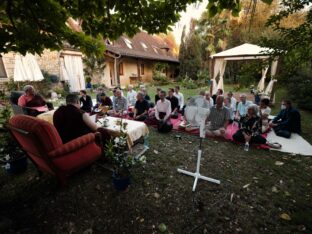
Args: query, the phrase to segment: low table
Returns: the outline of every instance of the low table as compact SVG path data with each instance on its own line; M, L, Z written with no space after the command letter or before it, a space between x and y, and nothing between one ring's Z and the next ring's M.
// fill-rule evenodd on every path
M142 137L144 138L144 148L142 152L140 152L138 156L140 156L149 148L148 143L149 130L147 126L144 122L130 120L113 117L106 117L98 119L97 124L99 127L103 127L104 129L108 130L111 135L115 137L120 135L120 125L116 125L117 121L121 121L121 119L123 123L127 122L127 126L125 131L127 134L127 140L130 151L134 143L134 142L138 140ZM105 119L107 121L107 125L105 128L103 125Z

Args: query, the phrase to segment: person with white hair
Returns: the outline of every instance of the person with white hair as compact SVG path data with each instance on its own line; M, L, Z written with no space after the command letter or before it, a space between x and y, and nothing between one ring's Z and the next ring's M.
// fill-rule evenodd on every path
M128 90L127 97L128 105L130 106L134 106L136 102L137 93L134 89L133 91L133 85L128 85Z
M23 87L25 94L21 95L18 100L18 105L23 107L27 107L28 109L28 114L34 116L36 116L41 113L45 112L49 110L46 104L47 104L43 97L37 93L32 85L27 85Z
M116 89L115 94L116 95L113 102L113 110L109 111L109 115L115 116L119 116L119 117L127 114L128 107L127 100L126 98L122 96L122 93L120 89Z
M253 104L252 101L248 101L246 96L245 94L241 94L240 97L240 102L238 103L236 112L235 119L239 121L246 116L248 107Z
M237 142L245 143L245 148L244 146L245 151L249 151L249 145L252 144L266 144L271 147L276 148L280 148L281 146L277 143L271 143L266 140L261 134L261 120L258 114L258 106L254 104L253 104L247 107L247 113L245 117L242 121L241 123L241 127L233 136L233 140Z

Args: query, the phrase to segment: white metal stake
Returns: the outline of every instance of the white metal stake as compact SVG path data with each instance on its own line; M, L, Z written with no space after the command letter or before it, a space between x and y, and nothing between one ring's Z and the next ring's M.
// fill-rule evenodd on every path
M203 176L200 173L200 164L202 152L201 146L202 142L202 138L200 138L200 146L198 152L197 159L196 172L194 173L181 169L178 169L177 171L183 174L185 174L191 176L195 178L192 191L194 192L196 188L198 180L199 179L205 180L214 183L219 184L221 183L220 180L217 180L209 177Z

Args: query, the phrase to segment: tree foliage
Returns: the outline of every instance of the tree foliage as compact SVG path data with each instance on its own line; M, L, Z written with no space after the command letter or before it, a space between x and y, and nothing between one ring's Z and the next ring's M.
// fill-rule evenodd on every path
M28 52L41 54L45 48L53 50L61 50L65 41L86 54L92 53L100 56L104 52L103 38L116 39L125 33L131 37L139 31L143 29L150 33L165 33L172 25L178 21L180 17L179 12L184 11L188 4L197 2L197 0L93 0L84 1L78 0L38 0L34 1L28 0L2 0L0 3L0 53L6 53L10 51L19 52L23 54ZM238 15L241 5L239 0L210 0L207 7L211 16L219 13L224 9L232 10L232 15ZM68 19L76 19L79 24L70 28L72 24ZM272 0L261 0L264 2L270 3Z
M74 0L67 1L61 0L38 0L34 1L26 0L2 0L0 3L0 53L6 53L10 51L15 51L24 54L28 52L41 54L45 47L54 50L59 50L63 48L63 43L66 42L87 54L91 53L102 54L104 47L102 42L102 38L116 39L124 33L132 36L142 29L152 33L166 32L168 28L178 21L180 16L179 12L185 10L188 3L196 2L196 0L127 0L123 1L117 0L90 0L86 1ZM76 19L79 23L79 27L81 31L73 30L67 26L70 18Z
M185 35L185 27L184 27L181 40L179 59L180 63L180 77L184 78L186 76L192 79L192 80L196 80L197 79L197 75L201 68L202 57L201 50L201 40L195 29L195 21L192 21L191 24L190 31L188 35Z

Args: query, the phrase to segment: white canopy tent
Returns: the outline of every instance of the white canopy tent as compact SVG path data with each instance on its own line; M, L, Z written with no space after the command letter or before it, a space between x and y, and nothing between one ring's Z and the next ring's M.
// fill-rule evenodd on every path
M223 78L227 61L240 60L252 60L257 59L264 60L268 60L270 56L269 57L268 53L270 49L247 43L233 48L232 48L210 56L212 60L211 76L213 84L212 87L212 92L214 95L217 91L217 89L224 89L224 83ZM273 88L273 84L276 80L272 79L268 85L267 89L265 89L265 83L266 75L269 69L269 65L262 69L262 76L257 88L261 92L265 92L266 94L270 94L272 90L268 89ZM273 78L275 76L278 62L277 59L272 62L271 67L271 77ZM219 80L217 84L216 79L219 74Z
M41 71L36 59L34 55L27 53L25 56L18 54L15 55L14 76L13 77L14 81L18 82L21 81L40 81L44 79L44 78Z

